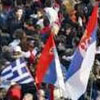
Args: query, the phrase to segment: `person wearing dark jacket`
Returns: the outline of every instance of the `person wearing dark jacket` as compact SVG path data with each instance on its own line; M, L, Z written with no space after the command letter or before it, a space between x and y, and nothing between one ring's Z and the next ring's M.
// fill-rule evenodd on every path
M8 34L9 32L12 38L13 36L13 32L14 34L15 30L23 27L24 18L23 15L24 11L23 13L23 8L21 6L17 6L19 7L16 7L12 13L13 14L9 14L7 22L8 28Z

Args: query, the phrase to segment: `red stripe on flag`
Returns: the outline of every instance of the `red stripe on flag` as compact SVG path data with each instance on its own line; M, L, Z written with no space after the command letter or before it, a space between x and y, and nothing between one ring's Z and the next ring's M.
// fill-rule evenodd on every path
M87 29L86 27L87 31L87 35L89 35L89 37L92 33L95 27L96 24L97 26L97 14L98 6L95 6L93 10L92 15L90 17L89 21L87 25Z
M92 34L97 24L97 16L98 6L95 6L92 12L92 15L91 15L87 24L86 30L85 31L81 39L79 46L83 43L87 44L84 42L89 39L90 39L90 37Z
M42 52L38 63L36 67L36 78L35 76L36 83L40 83L43 82L43 79L49 67L49 64L50 66L52 59L53 61L54 55L52 52L52 49L54 45L53 41L53 37L54 36L50 35L49 39L48 39L46 44Z

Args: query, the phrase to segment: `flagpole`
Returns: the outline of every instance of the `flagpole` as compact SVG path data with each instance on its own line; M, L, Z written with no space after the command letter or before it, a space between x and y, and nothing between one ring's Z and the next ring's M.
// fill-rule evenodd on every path
M50 100L54 100L54 86L51 84L49 84L50 92Z

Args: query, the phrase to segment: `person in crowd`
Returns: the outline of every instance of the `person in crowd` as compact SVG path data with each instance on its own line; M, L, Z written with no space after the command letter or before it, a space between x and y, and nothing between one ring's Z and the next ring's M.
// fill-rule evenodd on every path
M7 62L11 62L21 57L25 58L26 62L28 63L27 67L28 67L33 77L35 77L35 69L42 51L46 42L46 41L51 33L55 34L54 35L54 39L57 49L58 54L60 59L61 65L64 66L65 70L67 71L69 65L73 57L74 51L75 51L84 32L89 18L91 14L93 7L95 3L91 3L94 1L89 0L67 0L67 4L65 0L0 0L1 7L0 8L0 59L0 73L2 70L2 68L6 67ZM34 83L30 83L32 84L25 84L23 85L15 84L9 88L8 92L6 96L4 94L4 99L7 100L44 100L48 99L46 96L46 91L47 93L46 87L44 87L37 92L37 89ZM95 68L94 73L95 78L95 82L93 83L93 95L96 93L94 93L96 90L98 93L98 98L96 99L100 98L99 95L100 93L97 91L99 91L100 72L99 67L93 67ZM97 53L99 53L100 39L100 34L99 36L100 30L100 15L98 12L98 20L99 26L98 24L97 39L97 49L98 47ZM96 53L96 60L99 65L100 59L100 55ZM59 95L58 90L57 92L55 87L55 95ZM2 90L3 89L1 89L0 94ZM70 3L73 2L74 1L74 3ZM56 99L59 100L59 98Z
M42 31L40 31L41 36L43 43L44 41L44 44L47 39L51 31L50 22L48 18L46 17L45 17L43 22L44 28L40 30Z
M19 6L18 6L16 7L15 7L13 11L9 14L8 19L7 18L8 31L12 38L13 38L13 34L15 31L15 30L23 27L24 18L24 14L23 7Z
M22 94L21 90L21 86L17 84L16 84L12 86L11 86L8 91L7 96L7 100L21 100Z
M28 93L24 95L23 100L34 100L34 98L32 94Z

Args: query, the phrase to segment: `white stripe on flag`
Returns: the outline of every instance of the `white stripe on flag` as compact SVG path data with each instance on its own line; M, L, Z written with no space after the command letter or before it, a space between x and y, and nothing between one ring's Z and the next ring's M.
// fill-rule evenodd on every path
M28 78L30 79L25 80L22 82L20 83L23 84L33 82L33 79L32 78Z
M25 73L11 80L15 81L19 81L24 78L30 76L30 78L32 78L29 73Z
M26 66L26 63L24 62L21 64L16 65L16 67L12 68L12 71L17 71L15 70L21 69L21 68Z
M7 75L0 77L4 80L8 79L13 76L13 74L11 73L7 74L5 74Z
M8 66L1 72L4 73L11 70L11 65Z
M56 48L54 48L55 60L56 67L55 65L57 74L57 80L55 84L57 84L55 85L59 87L60 95L61 96L66 97L65 87L63 73L62 75L62 71L59 58L57 52Z
M84 95L84 93L86 90L87 86L90 73L91 70L94 62L96 50L96 41L92 43L87 50L85 58L84 57L83 61L81 65L81 68L72 76L67 80L65 84L66 86L66 95L72 99L73 100L77 100L83 93Z

